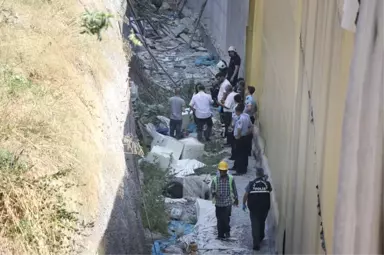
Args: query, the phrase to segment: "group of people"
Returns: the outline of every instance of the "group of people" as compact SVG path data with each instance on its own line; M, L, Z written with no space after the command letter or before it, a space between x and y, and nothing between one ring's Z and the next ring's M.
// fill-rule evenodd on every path
M205 87L202 83L196 85L194 94L189 105L192 111L197 131L197 137L199 141L210 141L212 132L212 106L219 107L220 119L224 130L222 134L226 141L226 145L231 146L231 156L228 160L234 160L233 168L229 169L226 161L219 162L218 168L219 174L213 180L211 188L213 201L216 207L218 238L230 238L230 218L233 205L238 206L239 202L235 183L233 175L243 175L247 172L248 164L248 157L251 156L253 135L253 127L257 110L257 105L253 95L256 89L251 86L246 86L244 79L238 77L241 63L241 59L237 53L235 47L231 46L228 50L230 60L228 66L222 59L217 65L220 71L216 75L216 83L211 89L211 94L205 93ZM262 168L258 168L255 180L251 181L246 188L246 192L243 199L243 210L249 207L252 228L253 246L255 250L260 249L260 243L264 238L265 221L269 210L271 186L266 177ZM185 102L180 96L180 89L176 88L174 97L169 99L171 111L170 122L170 135L177 138L181 138L182 112ZM232 175L228 174L228 170L236 171Z
M260 245L265 237L265 223L270 207L270 195L272 188L267 175L265 175L263 168L256 168L256 178L248 183L246 187L242 202L243 203L242 208L245 212L249 208L253 242L253 250L260 250ZM212 198L216 208L218 239L225 239L230 237L230 218L232 209L232 205L238 206L239 204L237 189L233 176L228 173L228 163L224 161L221 161L218 166L219 174L213 178L211 189Z

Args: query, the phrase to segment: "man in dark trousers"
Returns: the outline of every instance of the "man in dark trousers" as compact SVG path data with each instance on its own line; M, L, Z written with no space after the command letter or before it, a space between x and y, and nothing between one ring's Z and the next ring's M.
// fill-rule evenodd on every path
M211 188L212 200L215 205L216 209L217 226L218 234L218 239L226 238L230 238L230 220L232 205L238 206L238 195L235 183L233 176L228 174L228 165L226 161L221 161L218 165L219 175L214 176L212 181Z
M243 112L245 107L244 104L238 104L235 109L237 117L233 132L235 139L235 160L234 164L236 169L230 169L232 170L236 170L236 175L241 175L247 173L248 159L248 141L249 135L252 131L252 124L249 115Z
M185 106L185 102L180 96L180 88L178 87L176 88L175 89L175 95L169 99L170 111L171 112L170 119L170 135L171 137L175 137L175 131L176 133L176 138L178 139L182 138L181 130L182 128L182 113L183 109Z
M267 181L268 177L264 173L263 168L257 168L256 173L256 179L252 181L247 185L243 199L243 209L245 212L247 205L250 212L251 226L252 226L253 248L255 250L260 250L260 242L264 239L265 235L265 223L268 213L270 209L270 194L272 190L271 183Z
M205 93L205 87L201 84L198 85L199 92L192 97L190 104L190 106L194 113L196 117L197 133L198 137L197 137L199 141L202 141L203 133L203 129L204 125L207 125L207 129L204 132L205 140L210 142L210 138L213 124L212 119L211 105L214 104L210 94Z
M228 53L230 57L230 61L228 67L227 78L234 87L238 86L237 85L239 70L240 70L241 60L240 56L238 55L234 46L230 46L228 50Z

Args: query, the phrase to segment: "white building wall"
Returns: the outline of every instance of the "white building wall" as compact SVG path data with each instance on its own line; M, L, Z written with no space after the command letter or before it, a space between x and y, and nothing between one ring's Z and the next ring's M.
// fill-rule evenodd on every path
M202 21L208 32L215 47L221 57L228 61L229 59L227 52L228 47L232 45L235 46L242 60L242 63L239 76L244 78L245 72L244 63L245 65L245 51L246 29L248 18L248 14L249 0L208 0L203 16ZM200 11L201 7L205 0L195 0L191 1L188 1L187 5L193 12L197 13Z

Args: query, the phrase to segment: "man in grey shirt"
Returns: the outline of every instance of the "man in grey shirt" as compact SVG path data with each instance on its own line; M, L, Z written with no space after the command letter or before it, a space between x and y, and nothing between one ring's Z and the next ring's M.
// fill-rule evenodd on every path
M171 112L170 119L170 135L171 137L175 137L175 131L176 133L176 138L179 139L181 138L182 117L182 112L185 105L185 101L180 97L180 88L178 87L176 88L175 89L175 96L174 96L169 99L169 103Z

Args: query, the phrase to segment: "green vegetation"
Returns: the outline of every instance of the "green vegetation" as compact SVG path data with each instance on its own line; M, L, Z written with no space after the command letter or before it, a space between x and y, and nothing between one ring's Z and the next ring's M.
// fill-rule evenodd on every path
M96 11L91 12L87 10L86 11L82 16L82 27L85 29L80 33L84 34L85 33L95 35L96 33L98 40L102 41L101 32L103 29L105 30L112 25L111 24L109 19L114 16L108 13L107 13Z
M95 218L98 212L99 200L97 189L100 181L97 176L102 171L102 156L106 151L99 144L103 136L99 115L101 111L98 103L106 81L110 80L112 64L105 60L106 53L124 54L121 45L120 35L114 34L100 42L89 36L82 36L79 19L84 7L79 1L73 0L43 1L20 0L16 1L1 1L0 6L0 156L0 254L75 254L83 240L84 230L91 224L83 224L79 219L89 222ZM105 29L109 26L108 15L102 15L101 21L92 28L92 20L84 17L84 22L91 26L84 27L85 31L98 33L97 29ZM135 145L126 143L134 151ZM109 165L115 164L111 158Z
M68 210L67 203L70 199L65 196L66 191L75 185L62 180L67 176L71 170L62 170L50 175L44 175L37 177L31 174L31 167L21 159L22 153L16 155L4 150L0 150L0 221L2 236L19 244L26 253L35 254L55 254L72 253L76 252L76 247L72 245L70 241L73 235L80 233L87 227L92 227L92 224L87 224L79 221L77 213Z
M149 163L144 161L140 164L140 168L144 175L144 182L142 188L142 197L143 201L141 209L141 214L144 227L149 229L153 231L165 234L167 233L167 227L169 218L166 211L165 203L163 193L165 187L167 183L168 176L168 172L162 170L157 167L156 163Z

